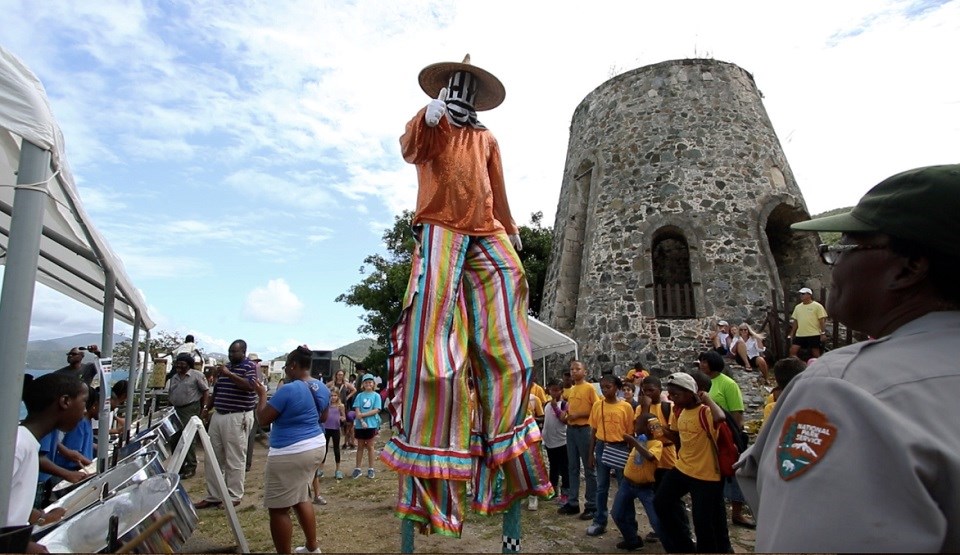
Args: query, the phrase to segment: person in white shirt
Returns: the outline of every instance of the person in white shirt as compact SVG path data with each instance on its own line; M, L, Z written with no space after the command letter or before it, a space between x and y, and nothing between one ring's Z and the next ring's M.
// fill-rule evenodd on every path
M46 513L33 508L39 472L39 439L56 429L65 432L72 430L84 416L89 389L78 376L54 372L35 379L29 375L24 376L23 399L28 413L18 430L7 515L5 526L41 525L58 520L63 517L65 510L61 508ZM44 553L48 551L41 544L29 542L25 550L29 553Z

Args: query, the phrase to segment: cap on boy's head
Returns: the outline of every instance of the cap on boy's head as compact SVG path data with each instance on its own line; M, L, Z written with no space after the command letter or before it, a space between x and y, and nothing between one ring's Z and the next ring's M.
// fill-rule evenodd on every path
M363 375L361 382L370 381L375 381L375 378L373 374L368 373Z
M720 326L727 326L729 325L727 321L723 320L720 320L717 325Z
M810 294L812 295L813 293L811 289L807 287L803 287L797 292L800 294Z
M668 376L665 381L666 386L673 385L689 391L695 394L698 392L696 381L691 375L684 372L677 372Z
M791 229L806 231L828 231L858 233L883 233L899 239L913 242L949 256L960 256L960 218L956 218L960 210L960 164L923 167L906 171L887 178L865 194L851 211L844 213L792 224Z

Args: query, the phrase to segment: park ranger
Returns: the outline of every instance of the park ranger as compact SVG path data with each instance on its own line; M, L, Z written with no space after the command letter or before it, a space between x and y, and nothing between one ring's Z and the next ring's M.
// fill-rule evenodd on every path
M792 225L799 231L842 231L840 245L820 246L824 263L832 266L832 283L827 302L829 313L849 327L867 334L872 338L828 353L791 381L751 449L741 459L738 480L758 519L757 552L846 552L851 551L960 552L960 367L956 364L960 336L960 184L960 164L917 168L892 176L870 190L850 212Z

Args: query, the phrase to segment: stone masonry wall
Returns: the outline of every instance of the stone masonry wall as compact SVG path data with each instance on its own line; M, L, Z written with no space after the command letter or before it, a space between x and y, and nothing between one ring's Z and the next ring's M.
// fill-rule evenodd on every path
M816 254L816 236L789 233L789 224L810 217L750 73L727 62L697 59L665 62L636 69L611 79L589 94L574 111L567 158L554 231L553 251L546 281L541 318L578 341L580 356L594 372L629 368L637 360L664 372L686 367L707 342L706 334L718 319L762 325L773 290L823 284L823 268ZM695 309L695 318L658 318L654 308L652 252L658 233L682 234L688 245Z

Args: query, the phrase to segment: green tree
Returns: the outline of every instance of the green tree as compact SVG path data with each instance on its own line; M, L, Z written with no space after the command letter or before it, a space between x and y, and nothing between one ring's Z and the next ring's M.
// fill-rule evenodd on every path
M523 247L519 254L525 271L529 286L529 314L535 317L539 317L542 305L542 297L550 254L552 248L553 230L542 226L543 215L542 211L531 214L532 227L520 226L519 231Z
M152 359L164 354L170 354L178 347L183 344L184 340L182 336L177 332L160 330L151 333L149 352ZM118 368L129 369L130 365L132 348L132 338L127 338L115 344L113 352L113 367ZM140 349L142 350L144 346L144 340L141 336Z
M367 312L361 317L364 323L358 329L359 333L375 336L378 344L362 362L367 368L380 371L386 366L388 338L392 327L399 319L410 272L414 240L411 227L413 212L407 210L395 217L394 225L384 232L383 239L387 249L387 255L374 254L366 257L359 271L365 277L345 293L338 296L335 301L362 308ZM542 300L542 293L552 242L552 229L542 227L543 212L537 212L531 216L533 227L520 226L520 234L523 246L520 256L526 272L530 290L530 313L535 316L539 314Z
M383 240L387 248L387 256L376 254L366 256L360 269L360 273L365 276L359 284L354 285L345 293L338 296L335 301L363 308L366 312L362 317L363 323L358 329L359 333L375 336L378 344L362 362L368 369L381 370L386 366L388 340L391 327L399 319L402 309L401 305L410 272L414 240L411 227L413 212L406 209L402 214L395 216L394 225L383 233Z

